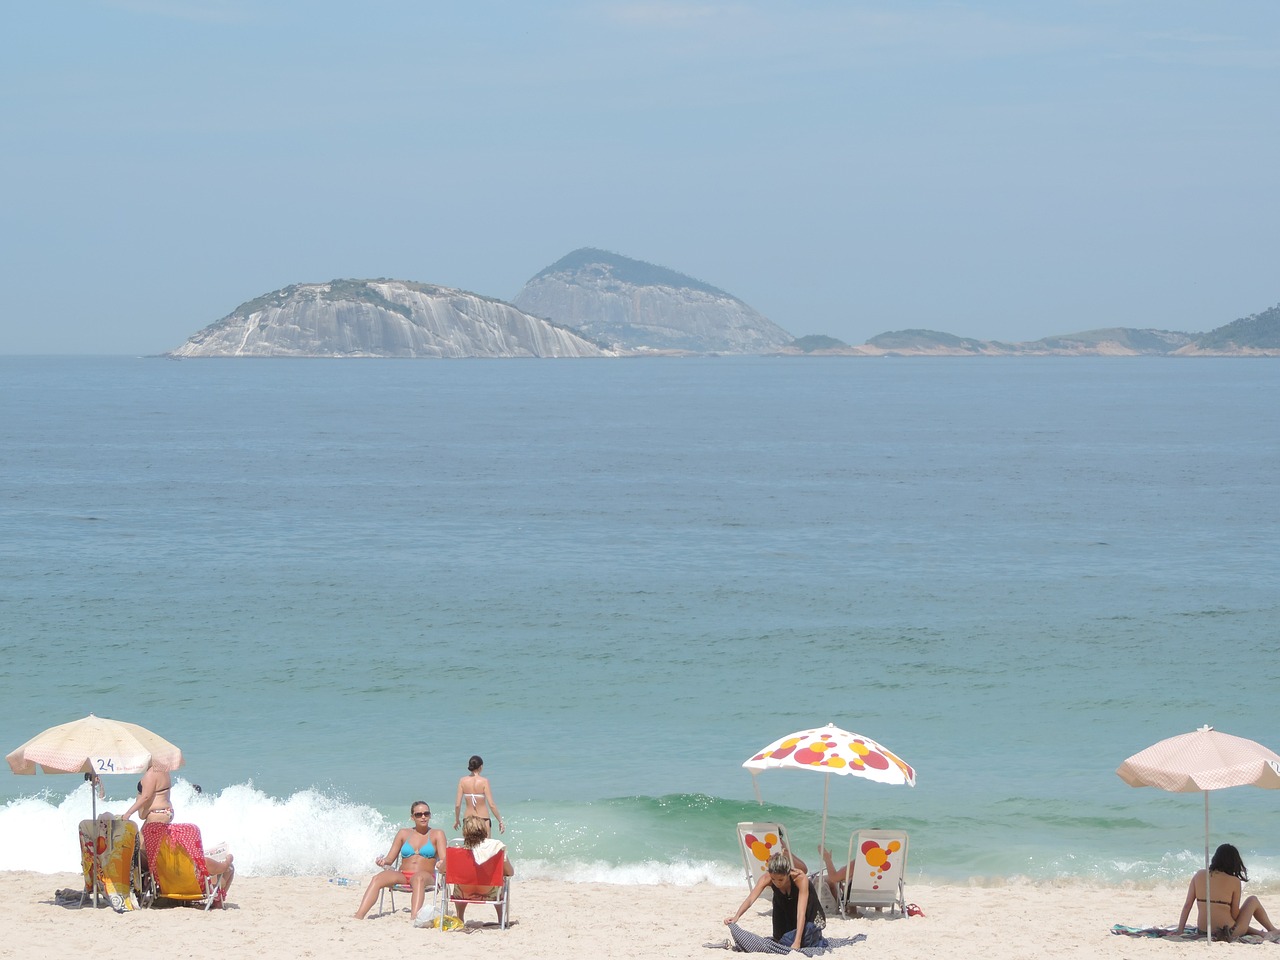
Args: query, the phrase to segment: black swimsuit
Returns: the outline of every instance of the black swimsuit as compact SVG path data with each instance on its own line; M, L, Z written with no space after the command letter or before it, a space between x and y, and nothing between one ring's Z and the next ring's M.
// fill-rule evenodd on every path
M777 885L770 881L773 891L773 907L772 911L773 927L772 939L778 942L785 933L798 930L797 916L799 891L798 884L792 879L790 893L783 892ZM807 904L805 920L806 924L814 921L819 907L816 892L811 888ZM803 930L796 935L802 938Z

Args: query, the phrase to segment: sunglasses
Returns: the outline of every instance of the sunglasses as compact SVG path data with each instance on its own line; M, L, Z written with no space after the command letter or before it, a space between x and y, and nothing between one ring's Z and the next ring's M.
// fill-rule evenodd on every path
M416 818L421 817L430 817L431 815L430 811L417 811L412 813L412 817Z

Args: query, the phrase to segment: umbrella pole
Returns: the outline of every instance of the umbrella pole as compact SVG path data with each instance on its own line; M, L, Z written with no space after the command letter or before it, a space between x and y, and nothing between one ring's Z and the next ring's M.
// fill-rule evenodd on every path
M1210 863L1209 852L1209 793L1205 789L1204 794L1205 844L1204 852L1206 880L1206 902L1205 907L1207 931L1207 942L1212 944L1212 924L1210 912L1212 903L1210 887L1211 879L1209 867Z
M825 848L825 839L827 823L828 809L828 801L830 778L831 774L827 772L824 785L824 797L823 816L821 834L821 846Z
M99 906L99 895L97 879L98 872L97 867L97 855L96 850L91 858L91 881L93 885L94 899L94 903L95 911ZM89 779L91 796L92 819L96 821L97 817L96 811L97 787L96 779Z

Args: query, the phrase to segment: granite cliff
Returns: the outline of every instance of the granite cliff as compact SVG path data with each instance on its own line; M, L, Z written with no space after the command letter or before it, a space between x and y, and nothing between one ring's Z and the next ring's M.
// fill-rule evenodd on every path
M605 357L614 353L564 327L524 313L509 304L456 289L420 283L391 280L335 280L328 283L293 285L243 304L226 317L197 332L168 357L390 357L413 358L510 357Z
M522 310L571 327L620 351L750 354L774 351L793 342L791 335L740 300L723 291L675 271L597 249L585 248L572 252L531 278L512 302Z

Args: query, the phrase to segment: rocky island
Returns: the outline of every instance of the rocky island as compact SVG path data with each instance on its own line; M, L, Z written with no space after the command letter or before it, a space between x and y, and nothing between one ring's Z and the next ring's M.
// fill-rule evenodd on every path
M345 279L292 285L247 302L195 334L167 357L213 357L564 358L730 354L867 357L872 356L1280 356L1280 305L1200 334L1146 328L1110 327L1022 342L979 340L926 329L885 332L858 346L825 335L794 336L733 295L676 271L594 248L581 248L552 263L528 281L512 303L445 286L391 279L363 280Z
M594 248L583 248L570 253L529 280L513 301L520 309L571 327L619 351L634 353L759 354L783 348L795 341L792 335L731 294L676 271Z
M603 357L615 354L575 332L544 319L529 316L508 303L451 288L397 280L336 280L326 283L292 285L240 305L230 314L198 332L167 356L178 358L203 357L330 357L443 358L486 357Z

